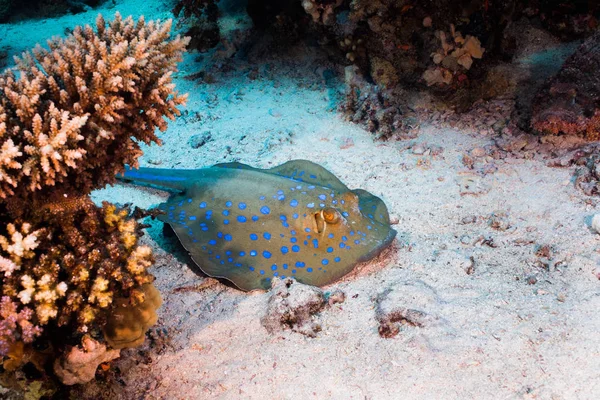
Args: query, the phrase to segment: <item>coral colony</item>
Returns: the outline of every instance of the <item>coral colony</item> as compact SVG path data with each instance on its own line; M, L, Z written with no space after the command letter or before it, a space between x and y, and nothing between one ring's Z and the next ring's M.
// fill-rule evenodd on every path
M106 341L114 349L138 345L148 327L156 321L155 309L160 305L160 296L152 284L154 278L147 271L153 259L150 247L138 244L141 228L126 210L106 202L99 208L89 198L89 192L115 181L115 174L123 170L125 164L137 165L137 159L142 153L137 142L159 143L154 129L166 130L165 117L173 120L186 97L175 92L171 77L189 39L170 36L171 22L134 21L116 14L115 19L107 23L100 15L94 27L77 27L66 39L50 39L47 50L39 46L16 60L16 67L0 75L0 199L2 226L0 234L0 356L4 358L3 371L15 371L30 361L42 373L51 360L57 376L67 385L92 380L97 364L119 356L119 350L110 350L102 343ZM33 343L47 343L43 352Z

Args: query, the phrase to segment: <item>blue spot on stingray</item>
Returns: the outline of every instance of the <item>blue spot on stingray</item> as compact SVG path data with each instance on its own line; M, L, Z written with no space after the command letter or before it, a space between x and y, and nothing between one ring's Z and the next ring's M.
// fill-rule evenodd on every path
M305 232L311 232L311 229L309 228L305 228Z
M223 210L222 213L222 215L227 216L228 216L230 212L228 211L230 210Z
M328 238L334 238L334 234L333 233L329 233L328 236Z
M206 202L202 202L199 204L199 208L205 208L207 207L207 203Z
M332 200L332 204L335 204L333 205L337 204L337 200Z
M347 236L342 236L342 241L347 241L348 240Z
M278 195L277 199L280 201L281 201L285 200L285 196L283 195Z
M268 206L264 206L260 208L260 212L265 215L268 215L270 212L270 208Z
M220 259L222 257L220 255L216 255L215 257L216 259Z
M265 274L265 271L264 270L260 270L260 274L263 275Z
M227 250L225 254L229 256L230 255L233 253L229 250Z
M330 253L334 251L333 247L328 247L327 250L328 253Z
M212 239L210 240L209 240L208 244L212 245L216 245L216 240Z
M299 261L295 263L295 266L299 268L302 268L306 265L304 264L306 263L302 262Z
M291 230L290 232L292 235L296 235L296 231L295 230Z
M195 216L190 216L189 219L190 221L194 221L198 218Z
M170 205L169 210L174 210L175 208L175 206L171 206Z
M342 215L345 217L348 217L350 215L348 213L344 211L343 213L342 211Z
M265 232L264 234L263 232L263 238L266 240L270 240L271 238L271 234L269 232Z
M256 269L254 267L250 266L248 267L250 271L254 271Z
M228 225L230 221L228 219L224 219L223 222L224 225Z
M291 246L293 247L291 248L293 252L298 252L300 251L300 247L297 245L293 245L295 246Z
M278 265L274 264L271 266L271 270L276 271L277 270L277 266Z
M239 256L243 257L244 256L247 254L243 251L240 251L239 254Z
M345 204L345 201L343 199L339 202L341 202L341 204Z
M308 241L306 239L303 243L304 245L308 245Z
M301 177L303 174L304 176L305 171L299 171L301 172L297 175Z
M288 268L288 264L284 263L282 266L284 270L287 270Z
M340 257L335 257L334 260L335 262L339 262L341 260Z
M272 254L268 251L264 250L262 254L264 258L268 259L271 258Z
M311 271L312 273L313 269L309 267L309 268L306 269L306 271L310 273Z
M287 220L287 217L286 216L282 214L281 216L280 214L280 220L285 221Z
M249 235L250 239L253 240L253 241L258 239L258 236L254 233L253 233Z
M292 207L296 207L298 205L298 201L295 199L294 199L290 201L290 206Z
M255 222L259 220L259 217L255 215L254 214L251 218L253 222L254 221Z
M321 193L318 197L320 200L325 201L327 197L325 196L327 195L322 194Z
M314 185L310 185L306 188L310 189L314 189L316 187Z
M238 204L238 208L241 210L242 210L246 209L247 205L245 204L247 203L241 202Z
M231 263L232 261L233 263L234 259L230 257L226 260Z
M223 237L223 233L222 232L218 232L217 235L218 238L222 238Z
M368 216L367 214L368 218L373 219L374 218L372 214L368 214Z
M232 206L232 202L231 201L227 201L225 204L226 207L230 207Z
M314 203L308 203L307 206L309 208L314 208Z
M372 229L372 226L371 225L367 225L367 229L370 230Z
M204 226L200 228L202 229L200 230L204 231L208 231L210 229L206 226Z
M318 239L314 239L312 240L313 246L315 249L319 247L319 244Z
M180 207L183 205L183 201L180 201L178 204L179 208Z
M355 233L352 229L350 232L350 236L354 236Z
M319 206L321 207L325 207L325 204L324 203L320 203Z
M300 216L296 213L294 213L293 216L294 219L296 219Z
M353 242L356 244L360 244L360 239L359 241L358 239Z
M234 265L237 267L241 267L243 265L240 263L235 263Z
M286 254L290 251L289 250L287 246L282 246L281 248L281 252L282 254Z
M297 238L293 237L291 239L290 237L290 241L291 243L295 243L297 242Z
M293 273L291 274L296 274L296 270L294 269L293 268L291 272Z
M241 223L245 223L247 220L245 216L241 215L237 216L237 221Z
M346 244L342 242L340 242L339 245L340 248L342 248L346 247Z
M257 251L253 250L251 250L249 254L251 255L249 256L255 256L257 255Z
M259 199L261 200L265 200L266 197L264 196L260 196Z

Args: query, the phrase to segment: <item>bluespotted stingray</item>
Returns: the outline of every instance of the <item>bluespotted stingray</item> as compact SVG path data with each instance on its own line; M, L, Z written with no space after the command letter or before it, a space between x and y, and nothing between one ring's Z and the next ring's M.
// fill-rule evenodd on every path
M392 242L397 232L391 228L387 207L381 199L362 189L351 190L325 168L306 160L292 160L274 168L260 169L239 163L227 163L196 170L142 168L138 170L129 169L117 178L127 182L165 189L173 193L167 202L157 206L166 213L158 218L171 226L182 244L202 271L210 276L229 280L242 290L267 289L273 277L292 277L302 283L319 286L333 282L350 272L359 263L371 259Z

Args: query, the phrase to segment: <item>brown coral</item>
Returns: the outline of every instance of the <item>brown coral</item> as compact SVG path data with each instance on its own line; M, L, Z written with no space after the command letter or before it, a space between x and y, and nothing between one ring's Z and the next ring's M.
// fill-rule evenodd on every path
M0 237L2 248L0 253L4 274L0 293L3 297L0 317L0 336L5 349L0 354L6 354L6 346L17 340L28 342L45 326L51 321L56 321L57 326L71 326L74 331L87 332L91 324L98 316L109 314L115 294L129 296L135 301L142 301L144 294L142 286L153 281L153 277L146 271L153 261L149 247L138 244L140 228L124 209L120 209L106 202L100 209L88 199L79 201L80 207L61 209L57 203L51 210L45 209L32 223L8 224L8 232ZM9 334L19 330L23 332L18 335ZM35 233L35 240L30 239Z
M104 336L106 340L112 348L119 349L138 346L143 343L147 329L155 324L158 318L156 311L160 306L162 301L159 291L151 284L142 285L143 297L143 301L137 302L130 298L121 298L117 299L104 328Z
M81 347L73 347L54 362L54 371L63 384L70 385L79 384L88 382L94 378L96 370L100 364L114 359L120 357L120 350L108 350L104 344L94 340L86 334L82 340Z
M185 97L175 92L171 77L189 39L178 37L169 41L170 21L164 23L146 22L141 18L136 22L131 18L124 19L118 14L108 25L100 15L96 22L96 31L89 26L76 28L66 39L55 38L48 42L48 50L39 46L16 60L17 67L0 75L0 85L3 89L0 95L0 198L15 196L21 198L40 197L40 189L53 186L66 193L85 193L114 181L114 175L122 170L124 163L136 165L141 152L138 143L160 142L154 133L155 128L166 129L165 117L172 119L180 113L176 107L185 101Z

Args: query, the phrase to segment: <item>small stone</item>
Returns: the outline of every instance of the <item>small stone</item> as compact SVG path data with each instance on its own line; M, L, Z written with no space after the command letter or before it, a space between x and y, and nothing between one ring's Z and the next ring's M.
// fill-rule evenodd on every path
M422 23L424 28L425 27L428 28L432 26L432 18L429 16L428 16L424 18Z
M192 135L188 141L188 143L192 148L197 149L203 146L207 143L212 140L212 135L210 131L205 131L198 134Z
M421 144L416 144L418 145L413 146L412 151L413 154L418 155L423 155L427 149L426 148L425 146Z
M477 147L471 150L471 155L474 157L478 157L476 158L482 157L486 155L486 153L485 149L480 147Z
M346 297L345 293L341 290L337 289L329 295L328 300L328 304L331 305L339 303L343 303L345 301Z
M276 109L269 109L269 115L271 115L273 117L278 118L282 116L282 112Z
M593 216L591 223L591 227L596 233L600 234L600 214L597 214Z

